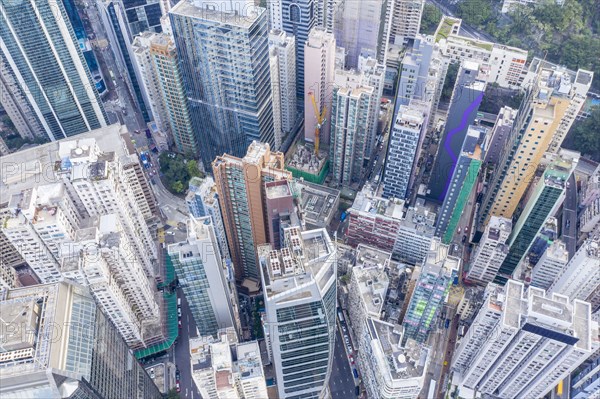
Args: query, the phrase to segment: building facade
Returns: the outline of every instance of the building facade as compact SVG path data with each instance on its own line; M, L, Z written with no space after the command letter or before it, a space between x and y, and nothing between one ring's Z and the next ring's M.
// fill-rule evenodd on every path
M74 33L62 1L52 0L32 1L5 4L1 26L3 43L2 50L2 57L5 61L2 66L3 81L9 83L7 89L18 89L13 96L4 94L2 98L2 104L7 103L7 108L15 110L13 116L20 112L21 118L16 118L16 126L26 125L30 129L20 129L25 133L32 128L42 128L43 133L51 140L57 140L106 126L106 115L98 93Z
M565 244L560 240L556 240L549 245L533 268L531 278L531 285L538 288L545 290L549 288L566 265L569 260L569 254Z
M316 398L326 397L332 368L336 329L336 281L337 277L336 248L325 229L319 229L302 232L297 228L290 228L285 231L285 246L279 251L272 250L268 245L259 248L262 284L264 295L266 312L263 322L269 357L274 367L277 380L277 391L280 398L295 398L299 397Z
M590 304L555 294L548 294L532 286L526 294L524 284L510 279L503 288L490 283L486 300L456 352L452 368L463 386L485 394L503 397L543 397L600 347L598 339L598 324L591 320Z
M233 3L242 14L237 15L226 8L217 10L211 2L185 0L178 3L170 12L171 22L181 75L188 101L192 127L197 138L202 161L207 170L214 158L225 153L242 157L248 146L254 140L274 145L273 121L268 39L267 14L265 9L253 6L252 2Z
M250 146L244 158L239 158L225 154L216 158L213 164L213 174L230 251L237 279L251 278L257 281L261 278L257 262L256 246L268 242L268 229L265 222L265 183L272 181L285 180L291 179L291 172L284 170L284 154L277 152L271 152L269 144L254 142Z
M184 293L189 303L190 309L200 335L217 335L218 329L233 328L239 331L237 319L237 300L231 286L233 282L233 275L229 273L221 258L211 218L207 216L200 218L191 217L187 222L187 228L188 236L186 241L169 245L167 251L175 270Z
M4 397L44 397L97 398L120 397L158 399L163 397L151 378L137 361L133 353L110 320L97 305L87 289L74 283L61 282L50 284L38 285L6 291L0 303L1 314L26 327L30 334L15 333L4 336L2 359L6 362L0 377L0 394ZM2 331L11 330L10 324L2 319Z
M471 264L466 276L467 280L475 282L479 284L485 285L494 279L500 266L507 255L509 249L506 243L512 231L512 221L501 217L493 216L490 220L478 245L473 254Z
M417 279L403 322L405 334L403 338L404 342L409 338L422 344L426 342L439 316L454 278L458 275L461 259L453 257L448 255L449 247L441 243L438 239L434 239L426 259L417 276L415 271L412 277Z

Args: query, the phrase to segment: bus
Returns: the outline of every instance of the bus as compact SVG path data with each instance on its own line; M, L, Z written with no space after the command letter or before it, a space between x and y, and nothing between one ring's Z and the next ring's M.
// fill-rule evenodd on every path
M435 398L436 386L436 382L435 380L431 380L431 381L427 398Z

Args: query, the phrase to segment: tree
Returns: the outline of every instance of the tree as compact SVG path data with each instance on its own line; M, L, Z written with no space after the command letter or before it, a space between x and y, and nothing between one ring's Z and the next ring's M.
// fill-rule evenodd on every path
M200 171L198 167L198 164L196 160L189 160L186 165L188 173L191 177L204 177L202 173Z
M458 7L458 15L468 24L475 27L482 27L492 16L492 6L490 0L463 0Z
M166 399L180 399L180 395L177 392L175 388L172 388L167 394Z
M178 181L173 182L171 185L172 190L177 193L182 193L185 189L185 188L182 182L178 180Z
M576 123L569 133L564 145L571 147L573 149L591 157L596 161L600 161L600 105L593 108L590 116L584 120Z
M434 34L443 14L436 6L428 3L426 3L423 10L421 22L420 33L427 35L431 35Z

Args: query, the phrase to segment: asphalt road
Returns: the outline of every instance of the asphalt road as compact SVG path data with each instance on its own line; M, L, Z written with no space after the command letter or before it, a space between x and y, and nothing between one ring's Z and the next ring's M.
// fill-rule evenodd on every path
M190 311L187 301L183 295L181 288L177 292L182 301L181 310L182 308L182 328L179 329L179 336L174 348L174 360L180 372L180 389L181 387L180 398L200 399L201 397L191 376L191 369L189 347L189 337L197 337L196 330L196 326Z
M334 352L333 367L329 382L329 387L332 399L348 399L355 398L355 384L354 380L346 352L343 339L338 326L336 334L336 339Z
M566 195L563 205L562 222L562 234L561 239L565 244L569 254L569 259L571 259L576 252L577 238L577 209L578 205L577 192L577 186L575 176L576 175L572 174L571 175L567 182Z

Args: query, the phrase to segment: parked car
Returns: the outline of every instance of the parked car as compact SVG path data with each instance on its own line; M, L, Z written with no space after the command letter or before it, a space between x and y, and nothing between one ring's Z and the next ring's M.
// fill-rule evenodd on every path
M176 384L176 392L179 392L177 393L181 392L181 389L180 384L178 381Z
M151 368L149 373L152 380L153 379L155 378L155 373L154 368Z

